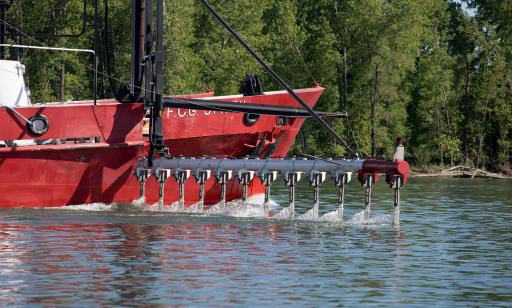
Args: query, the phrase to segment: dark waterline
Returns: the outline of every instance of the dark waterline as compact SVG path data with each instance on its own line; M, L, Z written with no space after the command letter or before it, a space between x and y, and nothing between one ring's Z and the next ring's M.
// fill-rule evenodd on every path
M399 228L388 223L392 212L392 191L381 182L375 191L372 216L381 218L377 224L335 223L161 213L151 213L122 209L93 212L80 210L0 210L0 304L64 306L109 305L187 305L206 306L247 305L285 305L330 306L362 304L393 306L512 305L512 183L508 181L441 179L413 179L403 192L401 223ZM364 191L353 182L347 197L346 220L363 210ZM322 188L322 214L334 210L337 195L330 184ZM298 192L298 211L304 213L311 206L311 189L304 184ZM283 206L287 197L286 188L280 186L273 190L273 199Z

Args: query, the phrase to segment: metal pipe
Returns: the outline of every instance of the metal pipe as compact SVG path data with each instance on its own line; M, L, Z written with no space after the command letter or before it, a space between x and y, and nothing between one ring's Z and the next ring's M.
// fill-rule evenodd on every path
M345 147L351 155L358 156L348 145L346 141L341 138L331 126L310 107L307 103L303 101L281 77L263 60L259 56L236 32L216 11L206 0L200 0L208 10L238 41L252 56L280 85L284 87L292 97L308 111L324 129L328 133L337 141Z
M140 198L144 198L145 196L145 187L146 181L139 181Z
M190 177L191 172L190 170L176 169L175 168L173 176L179 185L179 206L180 210L184 210L185 206L185 184L186 180Z
M254 177L254 171L242 170L240 170L240 171L236 173L236 176L243 188L242 203L243 205L247 205L248 189L248 187L250 183Z
M338 207L337 211L340 218L343 219L344 209L345 193L346 185L350 182L352 174L351 172L345 173L338 172L334 172L330 175L335 184L338 188Z
M8 44L2 43L1 45L0 43L0 47L5 47L23 49L29 49L44 50L55 51L76 52L90 53L94 55L95 55L95 51L94 50L86 49L63 48L56 47L36 46L24 45L12 44Z
M394 207L394 223L395 225L399 225L400 223L400 187L396 187L398 188L395 188Z
M337 209L339 217L342 219L343 219L344 211L344 206L345 192L345 188L346 184L340 184L342 185L338 186L338 209Z
M313 171L309 173L309 178L310 184L314 187L313 206L313 219L318 219L319 215L319 196L320 186L325 180L326 176L326 172L323 172Z
M289 189L289 204L290 218L295 218L295 204L296 188L296 184L300 181L302 174L302 172L286 172L283 176L287 185Z
M185 194L184 181L179 181L179 206L180 210L183 210L185 207Z
M247 205L248 189L248 183L245 183L241 186L243 186L242 203L242 204L246 206Z
M393 221L394 225L399 225L400 223L400 191L402 184L402 177L400 176L395 176L395 179L393 187L394 189L394 210Z
M162 205L164 204L164 195L165 181L160 181L159 184L159 204Z
M270 191L271 185L264 185L264 211L265 215L268 215L269 213L270 195Z
M155 170L154 174L157 179L159 182L159 204L162 205L164 204L164 195L165 189L164 191L166 181L171 174L171 170L169 169L159 168Z
M17 37L21 36L34 37L70 37L70 38L83 36L82 35L86 33L87 19L87 0L83 0L83 16L82 27L79 33L71 34L56 34L34 33L27 33L22 30L17 31L19 32L11 33L6 33L6 36L12 36ZM6 20L2 17L1 18L2 20Z
M10 111L22 119L26 124L31 125L32 125L32 122L16 110L12 107L8 106L0 106L0 110L2 108L4 108Z
M226 199L227 183L225 182L221 183L220 182L221 188L221 198L220 203L221 207L225 207L226 205Z
M316 185L315 183L314 188L313 207L313 219L318 219L319 215L319 189L320 185Z
M221 207L225 207L226 203L227 182L231 179L232 175L232 170L223 170L215 169L215 177L217 181L221 188L221 198L220 203Z
M268 159L264 160L256 159L201 159L179 158L174 159L162 158L153 159L153 168L176 169L186 169L191 170L195 169L210 170L241 170L254 171L258 172L263 170L276 171L283 173L287 171L308 172L314 170L320 172L329 172L333 171L344 172L356 172L363 169L364 160L351 160L347 159L337 160L296 160ZM148 168L148 158L140 159L137 167Z
M177 108L197 110L209 110L216 111L237 112L264 115L269 115L291 117L311 117L311 114L305 109L286 106L279 106L263 104L259 104L235 102L230 102L210 100L184 98L164 97L163 100L163 104L164 108ZM318 115L325 118L347 118L349 114L345 113L323 112L317 112Z
M265 187L264 202L264 212L267 217L269 213L270 193L270 189L272 184L277 178L277 171L273 171L263 170L259 172L259 176L260 180L264 186Z
M204 188L205 184L204 181L203 181L199 183L199 192L198 209L199 211L203 211L204 207Z
M140 196L141 198L145 197L145 186L146 182L149 177L150 173L150 169L146 169L136 168L135 171L135 176L136 176L140 186Z
M198 170L194 171L194 176L196 180L199 184L199 191L198 210L203 212L204 206L205 193L204 195L205 185L206 181L210 178L211 174L211 170Z
M295 184L288 185L289 187L289 202L290 218L295 218Z
M371 201L372 187L374 183L374 179L372 174L368 174L366 178L365 189L365 201L364 220L368 220L370 216L371 206Z

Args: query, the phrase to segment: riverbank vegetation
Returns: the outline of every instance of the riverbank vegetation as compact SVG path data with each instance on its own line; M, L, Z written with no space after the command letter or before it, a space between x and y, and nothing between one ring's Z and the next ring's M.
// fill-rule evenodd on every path
M364 155L392 155L395 136L407 139L407 159L416 165L469 166L477 169L508 170L511 161L512 117L512 1L468 0L459 3L442 0L406 0L392 1L370 0L212 0L210 1L241 35L295 88L307 87L319 82L327 90L315 109L327 111L349 111L351 119L330 121L336 130L348 139L351 146ZM196 0L166 0L167 94L184 94L214 89L217 94L238 93L240 82L247 73L258 73L267 91L279 88L247 54L208 14ZM9 57L20 59L28 68L28 81L35 102L92 98L92 61L91 56L23 50L19 52L9 51ZM78 0L16 0L5 19L12 25L26 33L78 33L81 29L82 2ZM130 0L109 0L110 20L109 35L101 34L101 42L109 41L108 53L103 42L100 48L100 97L113 97L106 74L111 74L118 80L128 82L130 66ZM335 144L312 120L308 120L297 140L293 151L323 156L340 156L345 153L343 148ZM89 48L93 45L93 30L87 26L85 34L77 38L30 38L24 35L8 38L8 42L62 47ZM104 29L104 0L100 4L100 26ZM91 24L93 10L90 2L87 14ZM12 27L8 27L8 32L20 34ZM116 81L113 88L118 88L122 82Z

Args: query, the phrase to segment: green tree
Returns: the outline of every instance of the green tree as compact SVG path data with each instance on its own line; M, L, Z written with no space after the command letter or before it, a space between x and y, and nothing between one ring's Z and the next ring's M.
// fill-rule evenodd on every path
M345 33L345 37L340 37L338 41L346 41L348 45L349 59L349 84L348 105L361 142L363 151L375 156L378 148L390 153L393 139L397 136L403 136L407 134L405 109L408 101L404 80L407 74L415 69L415 61L420 49L420 44L424 29L425 20L419 3L415 1L384 2L373 0L362 1L345 1L339 10L344 12L343 17L344 21L343 30L338 32L339 36Z
M239 92L239 84L247 72L254 72L261 73L259 66L229 33L214 20L205 9L195 11L194 18L196 40L193 46L193 51L202 62L201 78L206 85L214 88L217 94L230 94ZM259 53L267 42L267 37L262 34L263 25L262 18L264 13L269 7L269 1L261 1L257 3L247 0L234 1L218 0L210 2L235 30Z
M410 143L414 156L420 157L423 164L433 161L444 165L446 157L453 164L460 149L454 146L458 144L457 126L455 122L457 110L454 106L455 94L453 90L453 72L454 58L449 54L448 43L450 37L449 28L450 15L447 2L441 0L431 2L430 10L426 10L428 17L427 29L420 55L416 63L416 70L411 76L411 101L408 107L408 124L410 128Z
M204 64L202 60L194 50L194 46L197 41L195 34L194 18L198 11L202 9L195 0L166 0L165 29L165 43L167 54L166 74L167 78L167 94L190 94L204 91L207 86L202 79L201 72Z
M510 165L512 154L512 54L512 24L510 21L512 18L512 2L508 0L501 1L497 0L467 0L468 4L477 10L476 19L483 25L486 39L486 47L485 57L488 61L484 67L488 72L479 81L488 84L489 94L489 127L481 133L486 132L491 135L488 142L490 160L495 165Z

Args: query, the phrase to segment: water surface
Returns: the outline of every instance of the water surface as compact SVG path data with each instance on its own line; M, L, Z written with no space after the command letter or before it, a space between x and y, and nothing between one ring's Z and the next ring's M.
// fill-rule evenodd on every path
M261 305L349 306L362 304L380 306L463 306L512 306L512 182L505 181L447 179L412 179L402 194L401 226L390 225L392 209L392 191L382 183L377 186L372 209L373 220L369 224L359 220L364 200L363 190L354 182L349 188L344 223L234 216L257 216L258 206L253 206L251 215L235 211L221 215L198 215L135 210L130 206L97 205L89 212L78 206L70 209L0 210L0 304L60 306L113 305L173 305L202 306ZM321 208L322 215L336 209L336 190L330 184L322 187ZM312 193L308 185L302 184L298 193L298 213L305 213L311 207ZM286 205L287 191L281 183L273 191L273 199L280 205Z

